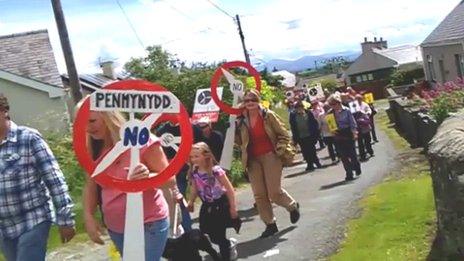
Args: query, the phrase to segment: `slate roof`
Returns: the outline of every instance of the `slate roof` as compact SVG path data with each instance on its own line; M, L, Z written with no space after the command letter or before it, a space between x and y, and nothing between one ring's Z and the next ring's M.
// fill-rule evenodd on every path
M61 87L63 86L52 49L47 30L40 30L28 32L8 35L0 36L0 69L8 72L45 83Z
M421 45L440 44L445 44L450 42L464 40L464 0L462 0L456 7L432 32L423 42Z
M115 81L128 79L129 75L128 74L118 73L116 75L116 80L108 77L100 73L95 73L97 74L80 74L79 77L80 83L82 88L84 88L90 91L94 91L95 89L99 89L106 85ZM61 76L64 83L69 84L69 78L67 74L64 74Z
M373 51L390 59L394 61L399 65L407 64L417 62L421 62L422 58L421 51L419 46L407 45L403 45L405 46L401 46L384 49L373 49Z

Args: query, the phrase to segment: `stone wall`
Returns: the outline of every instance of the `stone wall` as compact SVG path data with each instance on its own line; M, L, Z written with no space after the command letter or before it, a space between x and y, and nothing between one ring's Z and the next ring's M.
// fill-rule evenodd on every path
M444 121L429 144L428 148L428 152L431 169L437 214L438 226L438 232L437 237L439 244L438 248L441 256L445 260L464 260L464 111Z

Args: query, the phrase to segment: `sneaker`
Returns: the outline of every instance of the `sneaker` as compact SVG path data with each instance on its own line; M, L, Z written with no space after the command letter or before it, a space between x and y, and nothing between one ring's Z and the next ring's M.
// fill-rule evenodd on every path
M237 260L238 256L237 247L237 240L235 238L231 238L229 239L230 243L230 260Z
M276 223L271 223L273 224L268 224L266 227L265 231L262 233L260 237L263 238L269 237L273 235L278 232L278 229Z
M360 176L362 173L361 169L359 169L355 171L356 176Z
M345 179L345 181L353 181L354 179L354 177L352 176L347 176Z
M315 169L313 165L314 164L307 164L307 166L305 170L306 171L314 171Z
M290 212L290 220L292 224L298 223L296 222L299 220L300 216L299 207L299 203L296 203L296 208Z

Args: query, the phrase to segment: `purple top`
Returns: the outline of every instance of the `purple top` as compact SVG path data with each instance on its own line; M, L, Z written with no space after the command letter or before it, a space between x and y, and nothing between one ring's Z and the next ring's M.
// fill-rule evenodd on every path
M226 190L225 188L217 178L225 175L225 171L218 165L213 167L212 171L212 175L206 173L202 173L195 169L192 173L192 183L196 186L199 196L203 202L212 202L220 198L225 194Z

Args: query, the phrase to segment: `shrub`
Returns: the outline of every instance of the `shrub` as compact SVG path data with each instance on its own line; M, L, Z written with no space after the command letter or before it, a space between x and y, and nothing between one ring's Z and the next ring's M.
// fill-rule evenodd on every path
M422 68L417 68L419 69L407 70L398 70L393 73L390 77L390 84L394 86L400 86L402 85L411 84L416 80L424 78L424 72Z
M64 135L55 133L48 133L44 135L59 164L61 169L65 176L70 192L73 197L73 199L80 198L85 180L85 174L83 170L80 166L75 156L74 151L72 147L72 137L69 133Z

